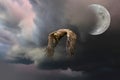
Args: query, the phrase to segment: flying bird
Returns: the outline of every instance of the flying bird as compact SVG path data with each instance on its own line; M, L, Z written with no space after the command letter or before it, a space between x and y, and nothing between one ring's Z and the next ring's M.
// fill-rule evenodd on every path
M69 55L72 56L74 55L74 51L77 38L77 36L74 32L69 29L60 29L58 30L53 32L49 34L48 39L48 43L46 51L47 49L47 56L53 56L54 54L54 50L58 43L59 43L60 39L66 35L67 36L66 45L66 50Z

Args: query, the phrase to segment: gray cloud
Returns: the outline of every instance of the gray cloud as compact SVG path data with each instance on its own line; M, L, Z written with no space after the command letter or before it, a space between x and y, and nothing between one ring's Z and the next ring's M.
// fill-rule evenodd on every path
M7 56L3 56L8 60L8 62L18 63L13 66L13 65L0 62L1 67L0 70L0 74L2 75L0 78L2 80L55 80L68 80L66 79L73 80L108 80L106 79L113 80L117 80L120 78L119 75L120 74L119 67L120 60L119 55L120 51L119 50L120 45L119 43L120 39L118 36L120 35L119 30L119 0L113 1L114 0L106 1L102 0L82 1L79 5L80 0L72 0L68 3L68 1L64 2L63 0L60 1L56 0L53 3L52 0L39 0L31 0L32 2L33 8L35 11L36 15L35 24L36 22L32 35L34 39L29 41L29 39L32 39L28 35L24 33L26 36L18 38L14 37L12 28L6 30L11 32L7 34L8 33L4 30L0 32L0 43L4 43L0 48L3 52L1 52L6 54L6 51L8 51ZM97 36L88 36L86 42L81 42L81 38L76 42L78 42L76 46L75 56L71 58L69 58L65 52L65 41L64 43L65 38L60 42L58 47L56 48L55 57L51 58L45 56L45 48L47 44L47 37L48 33L54 30L65 27L65 28L69 28L71 29L79 35L79 31L76 26L75 24L77 24L76 20L81 21L81 19L76 19L79 13L70 13L72 14L67 13L72 11L73 12L77 11L74 9L78 8L80 4L84 3L83 7L85 7L89 4L93 3L97 3L101 4L105 6L109 9L110 12L112 17L112 21L110 29L105 33L101 35ZM12 24L11 25L15 24L14 27L18 26L18 23L25 24L21 22L20 22L15 18L14 20L9 22L9 20L12 20L13 15L12 13L12 16L7 18L8 22L5 20L1 19L2 26L9 27L8 24ZM74 25L63 26L63 24L65 24L63 16L65 14L64 11L68 14L70 15L74 14L73 20L72 18L73 17L65 16L72 21L68 20L66 23L74 24ZM66 5L72 9L69 9L68 8L68 12L66 11L62 8ZM31 64L34 63L35 67L31 65L23 65L26 64ZM72 2L74 2L74 6L78 6L76 7L72 7ZM14 45L10 46L8 44L14 43L15 41ZM29 28L22 28L26 31ZM34 68L37 66L39 69ZM113 6L113 3L117 5ZM15 29L16 32L19 29ZM23 19L23 22L25 20L27 19ZM2 7L3 11L4 12L4 7L3 9ZM19 63L23 63L24 64L19 64ZM8 16L7 12L5 12ZM81 17L79 14L78 16ZM15 42L16 40L17 39L17 42ZM1 49L4 48L5 50ZM19 3L22 4L22 2ZM15 15L18 16L18 14ZM2 22L3 20L4 24ZM16 1L18 0L13 0ZM16 20L15 22L13 21ZM29 35L29 30L28 33ZM28 37L26 38L27 35ZM51 70L54 69L56 70Z
M81 43L81 38L79 37L77 43L76 47L75 56L71 58L69 58L65 52L65 42L65 38L62 39L64 40L60 42L58 47L56 49L55 55L53 58L49 58L45 56L45 48L47 44L47 37L50 32L60 28L68 28L73 30L78 36L80 36L77 26L88 26L88 24L82 24L82 19L84 23L84 21L87 22L87 17L85 17L85 21L83 16L81 15L85 12L84 16L87 15L87 11L86 8L88 5L94 2L97 3L102 4L108 8L109 9L113 17L114 12L111 12L112 11L110 3L112 2L107 2L106 0L104 4L102 1L95 2L97 1L90 2L88 1L82 1L76 0L75 2L73 1L69 0L63 1L64 0L59 1L55 0L56 1L46 0L47 1L41 0L31 0L31 5L32 3L33 8L36 18L34 18L34 22L33 23L35 22L33 29L33 32L29 31L27 33L27 29L30 29L28 28L21 28L26 31L22 34L26 36L24 36L17 39L19 43L16 44L11 47L10 50L5 58L7 58L9 63L10 62L20 63L29 64L34 63L35 65L41 69L67 69L68 67L74 70L93 70L99 67L110 67L112 63L112 60L114 60L114 64L116 61L113 57L112 59L112 55L115 51L115 50L112 46L116 46L111 44L113 40L112 41L112 36L113 38L114 34L108 32L108 33L102 35L96 36L90 36L88 35L86 42ZM78 8L79 10L79 4L81 10L77 12ZM25 24L21 22L27 19L25 19L18 23ZM105 45L109 44L110 46L110 47L109 47ZM75 3L74 4L72 8L72 2L73 4L73 2ZM83 18L80 19L77 17L81 17ZM82 9L83 13L80 12L81 11ZM29 34L30 32L30 36L26 34ZM116 38L119 40L116 36L115 38ZM117 44L118 40L117 42L114 44ZM114 51L112 54L112 50ZM109 41L105 41L108 40L109 38ZM110 56L107 55L110 54ZM66 6L67 3L67 8ZM79 23L80 20L80 25ZM32 39L31 37L32 34ZM118 46L117 49L118 51ZM104 37L104 41L103 39Z
M39 2L40 1L36 1L37 3L34 2L33 6L35 5L35 7L33 7L35 11L36 15L35 21L36 25L33 29L33 34L31 31L33 38L33 42L34 42L38 45L33 44L29 42L29 38L28 37L26 41L26 39L27 35L24 40L24 36L19 38L18 36L18 42L20 43L13 45L13 46L9 52L8 51L8 56L5 58L7 58L14 61L15 60L19 61L20 63L19 59L24 60L20 62L23 62L26 58L27 59L32 61L39 66L39 65L44 66L44 61L45 63L46 61L48 65L49 63L52 69L51 61L52 62L56 62L54 63L60 62L60 66L62 66L66 65L65 68L66 68L71 65L71 59L67 59L66 54L59 54L61 53L65 53L65 46L62 46L65 42L61 42L60 45L56 50L57 50L55 55L53 59L52 58L50 59L46 57L45 52L45 48L47 44L47 37L48 33L54 30L61 28L70 28L75 31L78 35L79 37L79 31L78 31L76 26L71 26L72 22L70 25L67 21L65 21L67 18L64 19L66 13L64 8L66 3L66 1L42 1L42 0ZM25 35L28 33L26 31L25 33L22 34ZM79 41L78 39L78 43L77 47L79 47ZM24 28L23 26L23 31L27 29ZM68 63L68 65L65 64ZM37 11L36 9L37 6ZM76 51L77 52L78 48ZM58 67L57 65L56 68ZM26 24L25 26L27 26ZM64 38L63 40L65 40ZM30 47L29 45L30 43ZM42 62L43 64L41 64ZM47 4L48 3L50 4ZM74 58L75 60L75 57ZM61 60L63 61L60 61ZM64 64L61 64L62 63Z
M62 28L70 28L71 24L73 28L73 29L77 27L80 27L81 29L80 31L82 35L82 32L85 32L85 30L89 30L88 28L92 26L94 22L94 20L90 20L90 19L94 19L94 16L92 16L93 14L91 13L93 12L88 11L88 5L82 1L76 0L77 1L67 0L60 0L62 1L56 0L53 1L49 0L44 1L42 0L34 0L36 1L30 0L33 6L33 10L34 10L36 14L36 18L34 20L37 26L36 30L35 30L34 34L36 34L34 39L36 39L38 43L36 43L42 45L46 45L47 41L47 35L51 32L57 29ZM89 14L87 13L89 12ZM44 33L44 37L43 35ZM83 35L85 35L84 33ZM91 17L93 18L90 18Z
M99 69L95 71L91 71L87 72L83 71L73 71L69 69L65 70L44 70L38 69L33 65L29 65L29 66L21 64L7 64L1 61L0 64L1 68L0 69L1 72L0 73L1 76L0 79L5 80L22 80L20 79L25 80L54 80L52 79L57 80L69 80L67 79L72 80L97 80L95 79L100 80L107 80L105 79L114 80L119 80L120 78L119 73L120 73L118 69L117 70L109 69Z

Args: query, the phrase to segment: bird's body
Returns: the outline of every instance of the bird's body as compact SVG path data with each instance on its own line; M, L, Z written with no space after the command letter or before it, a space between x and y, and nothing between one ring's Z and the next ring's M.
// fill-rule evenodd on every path
M48 39L47 53L48 56L53 56L54 54L54 49L57 45L61 38L65 36L66 34L67 36L66 47L66 51L72 56L74 53L74 49L77 37L75 33L69 29L60 29L58 30L53 32L49 34Z

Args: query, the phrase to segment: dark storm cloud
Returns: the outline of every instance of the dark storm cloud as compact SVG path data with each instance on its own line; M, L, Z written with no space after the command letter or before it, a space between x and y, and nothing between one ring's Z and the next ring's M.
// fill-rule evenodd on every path
M16 60L19 62L29 62L23 58L27 58L29 60L34 61L35 64L41 65L42 60L43 61L47 62L47 60L49 65L49 59L42 54L45 54L44 46L45 48L47 44L47 37L50 32L60 28L69 28L71 29L78 34L79 37L79 32L76 26L77 25L78 27L79 23L79 20L82 21L82 19L86 19L83 21L87 21L88 18L84 18L81 16L83 16L84 11L86 11L83 5L78 6L79 8L75 7L75 4L78 2L81 4L83 4L79 2L81 1L75 1L73 8L71 5L74 1L70 0L60 0L62 1L54 0L45 0L47 1L41 0L34 0L36 1L31 0L33 8L36 14L35 17L34 22L31 21L28 23L27 24L33 23L32 28L30 26L32 25L24 25L24 21L25 23L26 19L24 19L21 21L19 27L20 25L21 31L20 36L23 36L17 39L18 41L18 43L12 47L11 46L11 50L8 53L9 56L7 57L11 57L8 59ZM72 60L65 61L67 60L66 54L61 54L59 53L64 53L65 49L65 46L62 46L63 43L64 45L64 42L62 42L61 41L61 46L57 48L57 53L53 60L50 59L50 65L51 65L51 61L60 62L61 62L60 65L64 67L64 65L66 65L65 67L66 69L67 67L72 65L71 62ZM15 13L13 14L18 15L18 12L22 13L23 15L20 14L21 17L24 17L24 11L26 12L25 10L19 6L16 0L12 2L15 3L17 3L17 7L16 5L14 10L13 6L9 6L13 8L9 8L12 9ZM79 41L77 47L79 48L80 47L79 44L80 43L79 39L77 40ZM74 11L71 11L71 8L75 10L75 14ZM78 10L80 8L80 10L82 10L83 13L82 13ZM78 49L81 53L82 47L80 50ZM12 3L10 0L9 5ZM15 9L18 9L16 13ZM67 66L65 63L69 63ZM81 17L83 18L80 19L78 18ZM36 48L31 48L31 47L35 47ZM87 23L83 23L84 25ZM43 62L42 67L44 64ZM74 9L78 8L77 9L77 10ZM29 19L28 17L27 21ZM74 24L73 25L73 26L70 25ZM28 3L27 0L26 2ZM85 16L88 14L84 15ZM65 41L64 38L63 40ZM80 12L81 14L79 14ZM17 23L19 23L18 21ZM35 25L34 23L35 21ZM57 65L56 67L58 67ZM51 68L53 67L49 67ZM24 7L24 4L23 5ZM14 20L13 21L14 23ZM76 51L77 53L77 50ZM23 61L20 61L21 60ZM63 61L60 61L61 60ZM64 64L61 64L62 63Z
M30 0L30 1L33 6L33 10L34 10L36 14L36 19L35 17L34 21L37 26L37 28L32 32L36 35L34 35L34 40L35 38L36 42L39 42L36 44L42 45L46 45L47 41L47 37L49 33L57 29L63 28L67 28L69 27L70 29L70 25L75 25L71 27L73 27L73 29L79 26L81 29L80 31L84 32L82 31L85 30L90 30L86 28L88 28L88 24L91 28L91 25L95 25L93 24L94 22L94 18L93 13L89 11L88 10L88 5L83 1L75 0L77 1L67 0L45 0L47 1L41 0L34 0L36 1ZM91 19L93 20L89 20L90 18L91 17L92 17ZM87 13L89 12L89 14ZM44 33L44 37L43 35Z
M116 54L114 54L115 53L119 53L119 33L111 32L114 26L118 26L112 24L119 24L118 21L119 17L114 17L117 13L118 15L117 11L115 12L112 10L114 9L111 4L113 1L97 1L84 1L74 0L76 1L70 0L65 0L67 1L61 0L62 1L54 0L56 1L48 0L31 0L31 2L33 6L33 8L36 14L36 19L35 17L34 21L36 24L36 26L33 32L34 38L35 43L37 44L37 48L32 48L16 45L15 45L10 53L13 53L8 56L12 57L12 60L17 60L18 58L18 62L24 62L25 64L26 59L28 59L27 62L30 60L34 62L40 69L67 69L68 67L72 69L73 70L84 70L88 71L91 70L95 70L98 68L105 67L109 68L112 64L119 65L119 56ZM56 48L56 52L54 57L53 58L49 58L44 55L45 53L44 47L47 45L47 37L48 33L54 30L61 28L69 28L76 32L78 36L80 35L79 32L78 28L75 26L82 26L85 24L78 24L80 20L76 18L78 17L82 17L82 16L77 13L77 11L80 8L84 10L89 4L93 4L91 3L96 3L104 5L109 10L112 17L112 22L109 30L103 34L98 36L91 36L89 35L86 41L86 42L81 43L81 38L78 39L76 47L75 56L71 57L73 58L68 58L66 53L65 52L65 42L65 38L63 38L63 41L58 44L60 45ZM63 9L66 5L67 3L67 8ZM65 26L67 25L67 23L72 25ZM74 17L69 17L68 15L72 16ZM69 14L70 10L72 12ZM115 21L113 20L116 20L116 23L114 23ZM71 4L74 2L74 5ZM114 55L114 59L113 57L113 53ZM19 60L23 60L21 61L19 61ZM76 13L73 12L75 12L76 10ZM86 18L85 21L87 20Z
M114 80L119 80L120 78L119 73L120 75L119 69L115 69L117 70L110 68L112 69L99 69L95 71L88 72L82 71L71 71L70 69L64 70L42 70L38 69L40 70L36 69L37 68L33 65L30 65L28 66L21 64L16 65L15 63L14 65L3 63L1 60L0 64L1 68L0 69L1 73L0 71L0 79L3 80L107 80L105 79Z
M34 0L36 1L30 0L33 6L34 11L35 9L36 16L35 20L34 20L37 26L36 30L34 32L35 36L34 34L34 39L36 40L37 44L41 45L47 42L47 37L48 33L63 26L64 18L64 14L63 16L64 12L63 14L64 8L63 10L64 6L65 2L66 4L66 0ZM45 31L47 33L44 33ZM44 34L44 37L43 35ZM43 42L44 41L46 42Z
M76 32L78 35L79 37L79 31L76 26L85 26L83 25L87 24L87 18L84 16L84 18L82 18L83 15L80 15L85 13L86 17L88 14L84 12L86 8L90 3L89 1L81 1L77 0L73 1L72 0L52 1L48 0L50 1L45 0L47 1L37 0L33 1L31 0L31 2L38 18L36 19L35 20L36 25L39 25L37 29L38 29L39 35L41 37L34 36L40 39L37 39L39 42L45 45L47 44L47 37L48 33L54 30L61 28L61 25L64 25L63 28L69 28ZM76 46L76 52L75 50L76 55L71 59L67 59L67 57L63 57L63 56L57 59L52 59L44 60L42 63L41 60L39 65L39 60L37 60L37 63L40 68L45 69L57 69L61 68L66 69L68 67L69 67L75 70L90 68L88 67L87 66L90 64L96 64L95 67L100 66L94 62L90 62L89 64L89 60L92 59L88 57L89 52L85 52L86 50L86 46L85 46L87 42L85 43L81 43L81 40L78 39L78 42ZM65 46L59 47L56 50L56 55L62 54L62 55L66 56L65 50ZM81 19L85 19L85 21L86 23L80 23ZM66 27L67 24L71 24L75 26L72 26L70 25ZM59 45L66 44L63 42L61 42ZM102 3L100 2L98 1L98 3ZM84 65L84 64L88 64L88 65ZM109 4L104 4L107 5ZM88 58L90 59L85 59ZM89 67L91 68L92 66ZM68 19L68 23L67 21ZM88 37L90 37L89 35ZM104 60L103 61L104 63ZM81 66L82 65L84 66Z
M72 58L68 58L66 53L65 52L65 42L60 42L54 57L53 58L49 58L44 56L44 49L40 49L47 44L47 34L53 30L60 28L58 24L62 25L61 24L62 22L58 18L62 17L61 14L62 13L58 14L61 9L59 11L59 7L63 9L64 6L60 6L67 3L62 0L53 0L55 2L52 2L52 0L40 0L32 0L32 5L34 5L34 8L36 12L38 20L35 20L36 25L43 25L41 26L37 26L38 31L34 30L36 31L35 35L36 35L34 40L37 42L40 47L35 47L34 49L32 44L32 48L27 46L27 49L26 45L22 46L16 45L12 47L15 52L13 50L13 55L9 55L13 58L9 60L14 60L17 64L13 65L0 62L0 80L69 80L119 80L120 78L119 76L120 72L119 68L120 62L120 54L119 56L120 50L119 51L120 45L120 40L119 35L120 37L119 27L120 23L119 22L119 16L120 18L119 11L119 0L108 0L110 1L104 0L95 0L89 1L87 0L83 1L85 5L93 3L96 3L101 4L107 7L107 8L110 12L112 17L112 22L110 28L104 34L97 36L88 36L87 40L86 41L82 43L78 38L78 42L76 46L75 56ZM2 35L2 31L0 35L0 42L9 44L7 40L11 40L11 37L10 39L5 36L3 36L7 34ZM4 44L3 45L5 46L0 46L1 51L3 50L2 54L3 53L7 53L4 51L8 49L8 48L9 47ZM79 32L75 25L70 27L66 27L69 28L76 32L79 36ZM19 64L20 63L29 64L34 62L37 65L39 69L37 69L33 66L31 65L27 65ZM76 4L76 1L78 5L79 4L78 2L82 2L79 0L71 0ZM24 39L21 43L23 44L29 41L26 40L24 43ZM46 13L42 13L42 16L40 16L41 10ZM55 11L53 10L58 10L58 12L52 12L50 11ZM57 17L53 16L57 14ZM43 21L39 20L43 18ZM43 31L38 29L41 29L42 27ZM50 70L52 69L58 69L56 70ZM43 44L40 45L40 43L43 43ZM72 71L72 70L76 70L77 71ZM74 20L70 22L74 22ZM41 39L42 37L42 40L38 40ZM5 50L2 49L3 47ZM71 1L70 4L72 4ZM74 9L76 8L71 8ZM46 32L45 34L43 33ZM10 36L12 35L7 35Z

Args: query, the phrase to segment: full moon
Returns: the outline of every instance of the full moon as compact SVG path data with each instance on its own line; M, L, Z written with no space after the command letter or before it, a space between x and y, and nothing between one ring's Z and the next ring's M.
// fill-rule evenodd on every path
M89 34L94 35L98 35L103 33L109 28L111 20L110 14L108 10L103 6L98 4L92 4L89 6L90 10L91 10L95 13L96 19L97 20L95 25L93 29L91 29L93 30L89 32Z

